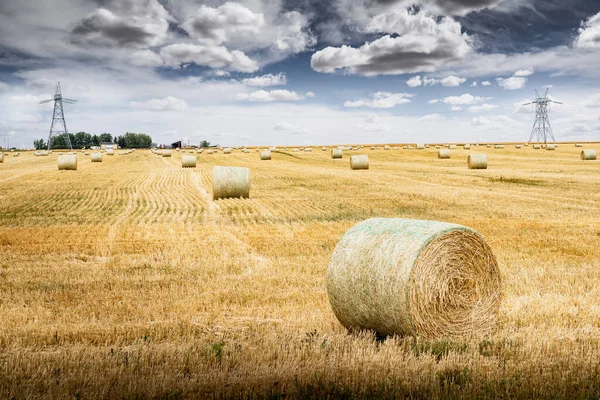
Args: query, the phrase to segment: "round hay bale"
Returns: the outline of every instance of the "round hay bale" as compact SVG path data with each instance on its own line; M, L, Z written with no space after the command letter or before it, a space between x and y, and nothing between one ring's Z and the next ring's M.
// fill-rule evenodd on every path
M249 198L250 184L250 169L243 167L227 167L215 166L213 170L213 200L228 198Z
M421 149L425 149L425 148L424 144L417 144L416 147L416 149L421 150Z
M447 149L441 149L439 150L438 151L438 159L450 159L451 155L451 151Z
M323 146L322 149L322 151L326 151L327 149L327 148Z
M595 150L591 149L585 149L587 150L582 150L580 156L582 161L583 160L596 160L597 158L597 154Z
M102 153L98 153L96 152L91 154L91 161L94 162L102 162Z
M389 150L392 148L388 145L385 145L384 148L384 150Z
M392 150L399 150L399 147L393 147Z
M230 154L232 153L232 149L230 148L225 148L223 151L224 154Z
M303 149L305 150L303 151L308 152L312 152L312 148L308 147Z
M264 150L260 152L260 159L263 160L271 160L272 157L271 152L270 150Z
M489 148L491 147L491 144L486 144L486 147Z
M575 143L575 147L582 147L582 144L580 143Z
M469 155L467 160L468 168L471 169L487 169L488 164L487 161L487 156L484 154L473 154Z
M343 158L343 153L341 149L332 149L331 152L331 158L334 159L339 159Z
M182 168L195 168L197 163L197 157L194 155L182 155Z
M350 166L352 170L368 170L369 168L369 162L368 155L364 154L360 154L362 155L354 155L350 157Z
M504 145L494 145L494 148L497 149L504 149Z
M448 148L452 150L456 149L458 147L455 145L449 145L449 147Z
M359 223L346 232L337 244L328 267L326 284L328 296L333 312L342 325L349 329L370 329L381 335L416 335L431 338L485 335L493 330L498 315L501 298L501 277L496 259L489 245L477 232L464 226L442 222L402 219L373 218Z
M533 147L533 149L539 149L542 147L538 144L534 144Z
M442 147L440 145L436 145L435 148L435 149L439 149Z
M470 144L464 144L463 147L463 149L468 150L470 150L471 146Z
M171 150L163 150L162 153L162 157L171 157L172 155L172 154Z
M84 155L90 155L90 153L88 152L84 152Z
M370 150L375 150L375 148L376 147L372 146L371 145Z
M554 144L546 144L546 150L554 150L556 149L556 145Z
M59 155L58 158L58 170L77 170L77 156L74 154L66 154L64 155Z
M107 155L109 155L113 156L114 154L114 150L112 149L107 149L106 152Z
M518 149L522 148L521 147L521 145L519 144L515 144L515 148Z
M0 163L4 163L4 154L2 153L0 153Z

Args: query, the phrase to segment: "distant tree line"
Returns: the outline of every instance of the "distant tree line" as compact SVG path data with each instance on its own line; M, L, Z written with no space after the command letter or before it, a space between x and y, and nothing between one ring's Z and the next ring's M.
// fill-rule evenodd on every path
M114 137L109 133L103 133L99 135L83 132L79 132L74 134L69 134L71 144L73 148L89 148L92 146L99 146L103 143L117 143L120 148L149 148L152 144L152 138L148 135L140 133L132 133L128 132L123 135ZM64 149L68 147L65 135L59 135L52 138L51 149ZM47 148L48 144L44 139L38 139L33 142L35 148L39 150Z

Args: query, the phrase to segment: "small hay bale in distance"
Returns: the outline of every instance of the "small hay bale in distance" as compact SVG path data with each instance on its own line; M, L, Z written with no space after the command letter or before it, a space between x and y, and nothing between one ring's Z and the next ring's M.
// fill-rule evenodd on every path
M171 150L163 150L162 153L162 157L171 157L172 153L171 154Z
M114 150L112 149L107 149L106 152L107 155L109 155L113 156L114 154Z
M366 329L374 331L381 336L396 335L432 338L486 335L492 331L496 323L501 297L501 278L497 262L491 248L477 232L464 226L442 222L402 219L373 218L359 223L347 231L337 244L328 267L326 283L328 296L333 312L342 325L349 329Z
M232 153L232 149L230 148L225 148L223 151L224 154L230 154Z
M250 186L250 169L243 167L231 167L215 166L213 170L213 200L229 198L249 198Z
M58 170L77 170L77 156L74 154L65 154L63 155L59 155L58 158Z
M322 149L322 151L326 151L327 149L327 148L323 146Z
M541 148L540 144L534 144L533 147L533 149L539 149Z
M375 146L371 146L370 149L371 150L375 150Z
M272 158L272 154L270 150L262 150L260 153L260 159L263 160L271 160Z
M341 149L332 149L331 152L331 158L334 159L342 159L343 157L343 153Z
M101 153L96 152L91 154L91 162L102 162L102 153Z
M368 155L364 154L360 154L362 155L354 155L350 157L350 166L352 170L368 170L369 168L369 162Z
M472 154L468 156L467 160L467 164L469 169L487 169L488 166L487 157L485 154Z
M493 148L498 149L504 149L504 145L500 145L498 144L493 146L495 147Z
M581 160L597 160L597 154L595 150L591 149L581 150L580 156Z
M303 151L308 152L312 152L312 148L311 147L307 147L303 149L305 150Z
M470 150L471 146L470 144L464 144L463 147L464 150Z
M450 159L451 157L451 151L448 149L441 149L439 150L438 151L438 159Z
M554 144L546 144L546 150L554 150L556 149L556 145Z
M522 148L521 147L521 145L519 144L515 144L515 148L518 149Z
M2 153L0 153L0 163L4 163L4 154Z
M584 146L580 143L575 143L575 147L581 147Z
M419 150L425 149L425 148L424 144L416 144L416 149Z
M389 150L392 148L388 145L385 145L384 148L384 150Z
M448 148L452 150L456 149L458 147L455 145L449 145Z
M182 168L195 168L197 164L197 157L194 155L182 155Z

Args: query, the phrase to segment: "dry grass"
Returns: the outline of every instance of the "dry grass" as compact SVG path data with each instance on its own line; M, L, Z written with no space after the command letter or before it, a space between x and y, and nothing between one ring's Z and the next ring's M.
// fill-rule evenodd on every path
M81 159L77 171L57 171L56 153L41 158L27 152L0 165L0 398L229 397L495 397L554 397L591 398L600 396L600 191L600 163L580 160L580 149L564 145L551 152L529 149L486 149L491 169L471 171L464 167L468 151L456 149L451 160L438 160L434 149L419 151L369 151L370 170L358 174L324 152L281 154L269 164L244 153L199 155L197 169L181 169L181 154L166 159L142 151L92 164L89 158ZM473 228L485 237L498 259L504 291L497 331L484 339L459 341L446 339L426 340L410 337L379 340L369 332L349 334L334 317L326 295L325 276L330 257L340 236L355 223L374 216L428 219L457 223ZM210 201L213 165L242 165L252 169L252 198Z

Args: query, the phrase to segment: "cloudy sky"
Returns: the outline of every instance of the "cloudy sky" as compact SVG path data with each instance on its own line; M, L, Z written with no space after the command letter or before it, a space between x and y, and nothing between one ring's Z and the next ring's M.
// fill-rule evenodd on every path
M600 140L600 2L596 0L292 0L21 0L0 2L0 139L25 147L37 138L47 138L52 112L52 104L39 105L40 100L51 98L55 83L60 79L64 97L78 99L78 104L65 106L68 131L121 134L127 131L148 133L160 144L183 139L195 144L204 139L224 145L463 141L528 141L534 117L531 106L519 106L550 86L550 97L566 104L552 106L550 116L556 140Z

